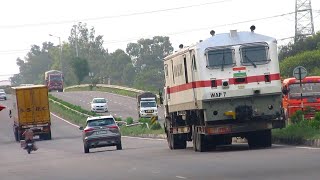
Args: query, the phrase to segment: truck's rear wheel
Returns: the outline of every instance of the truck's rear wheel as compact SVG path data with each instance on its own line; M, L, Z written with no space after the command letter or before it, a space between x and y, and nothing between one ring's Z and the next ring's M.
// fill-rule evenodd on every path
M176 134L168 133L167 136L168 145L170 149L186 149L187 145L186 139L184 134Z
M260 131L255 131L248 134L247 138L249 147L252 148L264 148L271 147L272 145L272 143L271 130L262 130Z
M44 140L51 140L52 139L51 132L50 130L49 133L40 135L40 138Z
M209 147L208 149L208 143L206 135L197 133L198 132L194 132L193 141L193 149L196 151L200 152L204 152L208 151Z
M18 132L17 128L14 128L14 133L15 141L19 142L17 141L19 141Z

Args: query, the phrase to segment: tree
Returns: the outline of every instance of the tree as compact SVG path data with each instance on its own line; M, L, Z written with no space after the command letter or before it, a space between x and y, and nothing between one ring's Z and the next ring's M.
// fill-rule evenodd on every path
M53 44L49 42L44 42L41 47L37 45L32 45L30 50L27 54L24 60L17 58L16 62L19 67L20 73L21 74L16 76L11 80L16 81L12 83L20 83L37 84L41 84L43 83L44 73L46 71L50 68L53 62L53 60L49 53L48 53L50 49L54 48Z
M130 73L130 76L131 74L134 78L134 75L129 72L135 71L130 58L123 50L119 49L118 48L115 52L111 53L108 61L105 65L106 72L105 70L103 73L103 77L108 77L112 79L113 84L117 84L122 85L126 84L128 81L128 79L123 78L125 77L124 74Z
M135 72L137 73L136 78L134 82L135 87L140 88L145 87L156 88L156 89L163 86L163 58L167 56L173 52L173 48L168 37L156 36L151 39L141 39L136 43L129 43L127 46L126 51L129 55L135 67Z
M279 60L281 61L286 58L292 56L296 55L305 51L310 51L318 49L320 49L320 30L317 34L306 38L307 39L298 39L297 42L293 43L289 43L288 45L282 46L280 47L279 56Z
M68 39L71 49L73 57L77 56L82 58L87 59L91 72L99 76L103 73L104 69L100 66L106 63L108 57L108 53L106 49L104 49L103 44L104 43L102 35L95 36L95 31L94 27L91 27L90 30L87 28L87 24L79 22L78 24L73 26L71 30L71 33Z
M168 37L158 36L156 36L152 38L154 39L141 39L136 43L130 43L127 45L126 52L128 53L132 60L134 65L139 69L146 66L156 67L159 68L163 63L162 59L172 53L173 49Z
M295 67L300 66L304 66L308 71L308 75L320 75L320 68L319 70L320 64L320 50L316 50L314 51L306 51L297 55L284 59L280 64L280 68L281 76L285 78L290 77L292 77L292 73Z
M82 58L76 57L72 59L71 64L72 67L74 72L77 77L78 81L78 84L80 84L87 75L88 77L89 71L89 66L87 60Z

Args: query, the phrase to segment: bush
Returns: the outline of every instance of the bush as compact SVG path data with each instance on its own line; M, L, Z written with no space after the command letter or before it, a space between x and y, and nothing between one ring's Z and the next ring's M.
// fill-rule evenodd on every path
M291 122L294 124L296 124L300 122L301 120L302 122L303 111L299 110L295 112L291 117Z
M115 117L115 121L122 121L122 118L118 117Z
M133 124L133 118L131 117L127 117L126 121L128 125L131 124Z
M151 120L147 118L140 118L139 121L141 123L148 123L150 125Z
M162 128L159 122L157 122L151 126L151 129L154 130L158 130Z

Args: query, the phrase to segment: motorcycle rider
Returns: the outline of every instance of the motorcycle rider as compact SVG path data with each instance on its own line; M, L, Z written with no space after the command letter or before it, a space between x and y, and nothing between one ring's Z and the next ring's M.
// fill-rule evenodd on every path
M25 145L26 143L25 148L26 148L28 143L32 143L33 145L33 150L37 150L36 146L35 145L34 139L33 138L34 134L32 129L26 129L24 133L22 134L25 138Z

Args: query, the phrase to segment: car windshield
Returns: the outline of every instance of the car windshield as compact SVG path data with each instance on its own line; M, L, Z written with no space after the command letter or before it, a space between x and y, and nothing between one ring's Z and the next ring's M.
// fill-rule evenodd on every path
M95 99L94 98L93 103L106 103L106 99Z
M141 103L141 107L156 107L156 105L157 107L156 102L152 101L142 101Z
M102 118L104 119L99 119L91 120L87 121L87 126L89 127L100 126L104 126L111 125L115 124L115 122L113 118Z
M320 97L320 83L303 83L302 86L302 96L304 97L308 97L312 96L316 97ZM301 94L300 89L300 84L293 84L289 85L289 94L290 98L300 98Z
M0 93L1 96L6 95L5 93L1 92Z
M62 79L61 75L50 75L50 81L61 81Z

